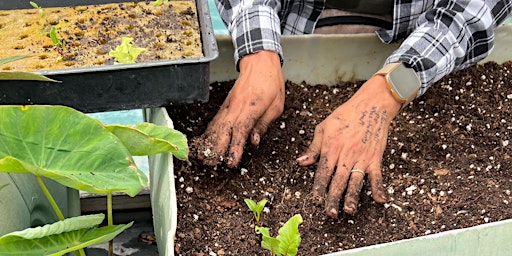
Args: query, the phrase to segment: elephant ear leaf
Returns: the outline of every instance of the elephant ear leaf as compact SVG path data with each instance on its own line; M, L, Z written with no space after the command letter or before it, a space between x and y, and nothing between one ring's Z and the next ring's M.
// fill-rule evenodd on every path
M98 227L104 218L104 214L96 214L94 215L88 215L70 218L40 227L30 228L20 231L13 232L0 237L0 255L60 255L93 245L108 242L120 233L131 226L133 223L112 226Z
M116 125L106 125L106 128L118 137L132 155L140 156L157 154L162 153L172 153L177 159L186 160L188 157L188 146L186 136L182 133L171 128L156 125L151 123L144 122L134 126Z
M117 192L123 192L133 197L144 188L148 183L146 175L136 167L130 153L114 134L108 131L99 121L71 108L60 106L0 106L0 119L2 123L0 127L0 172L32 173L37 176L44 176L72 188L98 194Z

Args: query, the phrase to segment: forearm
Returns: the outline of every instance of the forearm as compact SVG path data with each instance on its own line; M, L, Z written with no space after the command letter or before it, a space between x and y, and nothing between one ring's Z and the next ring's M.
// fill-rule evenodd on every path
M422 94L434 83L452 71L462 69L476 63L486 57L493 48L494 30L511 12L512 6L511 1L447 1L446 5L439 5L421 15L417 21L417 26L396 51L387 59L386 63L401 61L407 63L418 72L422 83L422 88L417 96Z
M235 49L234 57L238 67L239 60L246 55L263 50L268 50L277 52L282 60L282 49L280 43L280 37L281 33L278 12L281 7L280 1L269 1L259 0L242 2L240 1L216 0L220 15L227 27L231 35Z

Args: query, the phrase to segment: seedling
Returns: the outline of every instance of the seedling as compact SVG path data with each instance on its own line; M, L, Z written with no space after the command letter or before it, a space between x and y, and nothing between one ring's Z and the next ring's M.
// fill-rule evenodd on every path
M116 63L125 64L130 64L135 63L136 58L143 52L147 52L147 49L134 47L131 43L134 39L130 37L123 37L122 39L122 43L118 46L117 46L115 50L110 50L109 55L115 58Z
M159 6L165 3L166 5L168 2L168 0L157 0L152 4L155 6Z
M256 222L259 222L261 215L261 213L265 206L267 202L267 200L265 199L263 199L257 203L254 200L246 198L247 199L244 199L245 202L251 211L253 212Z
M65 59L63 60L68 60L73 59L73 56L66 54L66 43L64 39L58 37L56 28L54 27L56 26L52 26L50 30L49 35L51 39L59 54L58 60Z
M261 246L265 249L269 250L272 256L294 256L297 254L298 250L301 240L300 234L298 230L298 226L303 222L303 220L300 214L297 214L292 217L279 229L277 238L271 237L268 228L256 226L255 229L256 233L262 235L262 239Z
M42 7L38 6L38 4L32 1L30 1L30 5L36 9L36 12L34 13L38 13L40 17L44 17L42 16L44 15Z

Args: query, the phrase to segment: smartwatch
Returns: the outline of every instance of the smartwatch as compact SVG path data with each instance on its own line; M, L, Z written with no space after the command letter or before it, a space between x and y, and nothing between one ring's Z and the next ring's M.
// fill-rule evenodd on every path
M421 87L421 82L419 77L414 69L406 67L402 62L392 63L386 65L373 75L382 75L385 77L387 85L392 94L396 101L402 104L400 109L402 109L410 102L415 98L418 92Z

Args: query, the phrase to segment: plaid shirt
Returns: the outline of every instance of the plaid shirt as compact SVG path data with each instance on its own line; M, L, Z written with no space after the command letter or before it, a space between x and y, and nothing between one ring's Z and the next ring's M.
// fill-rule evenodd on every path
M445 0L432 1L395 0L393 16L393 29L377 31L377 34L384 43L390 43L404 39L399 48L387 58L386 64L401 61L410 65L420 76L422 83L422 88L417 96L422 95L431 85L452 71L462 69L472 65L486 57L492 49L494 44L494 29L505 20L512 10L512 1L472 0L465 1ZM324 8L325 0L304 0L300 1L286 0L277 1L273 0L215 0L221 17L226 24L231 35L235 48L235 59L237 63L240 58L248 54L263 50L273 50L282 56L282 49L280 43L280 35L305 34L312 33L319 16Z

